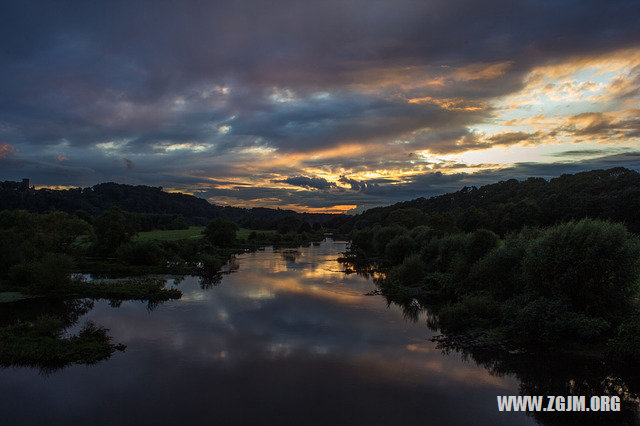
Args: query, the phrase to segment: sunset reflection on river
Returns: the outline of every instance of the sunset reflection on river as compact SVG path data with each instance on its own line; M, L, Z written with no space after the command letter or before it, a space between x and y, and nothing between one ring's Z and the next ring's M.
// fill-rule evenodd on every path
M81 321L89 319L109 329L114 342L126 344L126 351L95 365L70 367L44 376L34 369L12 368L0 370L1 409L11 424L72 424L91 419L91 424L193 424L202 422L220 424L464 424L472 417L475 424L531 424L533 420L521 414L498 413L495 395L518 394L518 382L508 376L499 378L457 354L444 355L429 339L432 334L422 313L416 323L405 318L399 306L388 306L385 297L364 295L377 288L371 280L355 274L345 274L337 260L346 243L327 240L322 244L285 252L269 249L238 256L236 272L224 275L219 285L203 289L197 277L187 277L176 284L184 293L182 299L165 303L150 311L142 302L124 302L116 308L101 300ZM13 410L28 403L30 410Z

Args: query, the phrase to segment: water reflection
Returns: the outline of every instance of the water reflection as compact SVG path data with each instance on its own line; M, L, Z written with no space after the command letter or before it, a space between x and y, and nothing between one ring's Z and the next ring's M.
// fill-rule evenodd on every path
M91 322L87 322L77 327L78 319L89 312L93 307L93 302L89 300L70 300L33 298L5 304L0 312L0 367L13 366L27 367L39 370L42 373L47 374L73 364L93 364L109 358L117 350L124 350L124 346L113 344L106 330L97 326ZM70 331L75 325L76 333Z
M552 425L558 424L567 425L571 424L608 425L613 424L640 425L640 417L638 411L640 403L640 372L630 366L588 355L540 351L534 352L497 350L481 345L476 347L464 343L465 336L454 336L438 335L431 339L437 343L436 347L446 355L458 354L463 358L483 367L495 377L515 377L519 382L518 395L570 396L584 396L587 402L591 396L619 396L621 403L620 413L595 413L591 412L571 413L548 413L543 412L529 413L538 423ZM432 331L437 331L437 319L429 314L428 308L422 306L418 300L407 295L385 294L388 304L400 306L405 318L416 323L425 315L426 323ZM473 337L465 337L473 342Z
M176 277L169 282L183 290L183 297L148 310L145 304L128 300L117 305L99 300L79 321L91 320L109 329L115 342L126 344L128 350L94 366L72 366L43 378L33 370L21 368L0 369L0 404L6 424L84 424L89 417L92 424L194 424L198 423L235 424L470 424L534 424L534 419L518 413L498 413L495 395L518 394L526 380L509 363L497 368L484 359L456 352L445 355L430 339L426 313L415 306L397 306L379 295L368 295L377 288L369 277L344 273L336 260L346 244L328 241L291 252L266 250L237 257L238 270L205 282L197 277Z

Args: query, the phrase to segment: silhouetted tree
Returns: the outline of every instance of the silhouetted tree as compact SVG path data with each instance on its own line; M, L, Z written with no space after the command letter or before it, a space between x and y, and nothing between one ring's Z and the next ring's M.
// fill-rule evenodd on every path
M133 226L127 218L123 211L116 207L112 208L98 217L95 221L94 228L96 244L96 249L100 254L107 255L113 255L120 246L130 241L135 234L135 230Z
M238 226L231 222L220 219L215 219L208 224L203 233L207 241L213 245L221 247L227 247L233 245L236 240L236 234L238 230Z

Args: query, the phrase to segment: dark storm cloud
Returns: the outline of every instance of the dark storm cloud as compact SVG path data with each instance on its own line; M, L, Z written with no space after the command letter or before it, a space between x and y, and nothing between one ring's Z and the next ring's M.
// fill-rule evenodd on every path
M549 155L553 157L588 157L596 155L600 155L607 154L612 152L612 150L602 149L586 149L584 150L571 150L563 151L555 153Z
M330 182L323 178L314 177L298 176L280 180L273 180L274 183L285 183L293 186L297 186L305 188L313 188L321 190L324 190L332 188L336 186L335 183Z
M51 184L87 184L111 180L185 187L216 181L206 178L237 176L247 158L242 148L271 148L281 152L312 152L346 143L387 143L401 138L413 149L428 149L437 154L531 141L537 134L503 133L481 141L467 127L491 118L490 100L523 88L523 77L533 66L551 64L576 55L592 55L639 45L640 38L639 13L636 0L588 1L417 1L372 2L363 0L201 2L136 1L86 2L76 1L39 1L5 2L0 6L0 120L0 179L29 175ZM332 191L336 201L358 204L358 196L374 203L416 195L411 186L436 189L456 186L455 178L436 175L394 185L344 178L351 191ZM612 121L604 115L590 127L566 127L565 133L636 135L638 120ZM397 159L362 156L331 159L331 167L371 168ZM619 99L637 94L637 69L613 86ZM303 177L300 171L279 169L280 176ZM334 183L311 182L310 188L331 189ZM256 188L253 198L268 197L269 190ZM328 167L311 155L306 164ZM302 202L316 203L320 190ZM307 197L294 190L290 198Z
M162 138L163 113L171 112L170 100L216 83L246 91L223 109L229 113L246 111L247 121L239 127L258 134L282 136L281 125L288 125L294 132L284 136L285 142L322 120L337 120L339 112L347 121L354 105L336 106L333 113L319 106L316 117L308 117L317 109L291 111L274 107L269 112L262 104L266 89L273 86L293 87L304 95L353 83L361 74L377 67L459 65L481 62L510 61L514 64L504 77L477 85L458 84L448 90L453 97L464 86L466 97L478 92L487 97L509 92L521 83L517 77L532 65L554 60L564 55L626 47L638 41L637 6L633 1L592 2L572 1L543 3L531 1L452 2L448 1L375 3L362 1L292 2L102 2L20 2L1 6L6 23L2 28L2 100L0 107L3 117L35 125L35 138L68 138L68 132L84 143L92 143L96 138L121 137ZM149 109L152 117L160 114L160 123L139 118L118 128L118 101ZM393 105L374 104L370 108L398 117L417 114ZM395 133L415 127L413 119L397 120ZM336 133L345 127L349 137L364 129L356 124L354 130L338 122ZM274 119L273 129L261 124ZM370 116L355 113L356 121ZM192 132L184 137L203 136ZM206 117L195 117L196 124Z

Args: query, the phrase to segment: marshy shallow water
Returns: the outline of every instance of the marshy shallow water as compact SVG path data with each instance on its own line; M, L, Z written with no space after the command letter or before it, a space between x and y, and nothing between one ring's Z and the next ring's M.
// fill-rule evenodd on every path
M185 293L180 300L166 302L150 310L146 303L126 301L118 305L101 299L77 323L78 328L87 319L109 329L114 341L128 348L95 365L76 365L46 373L36 368L0 368L0 407L3 424L259 424L470 424L534 424L535 420L523 414L497 412L496 395L518 395L521 383L511 374L497 375L457 353L444 354L429 338L435 333L426 326L426 316L420 313L416 321L407 318L400 306L387 304L385 297L365 295L377 288L371 280L355 274L345 274L337 260L347 243L327 240L317 246L282 251L266 250L237 256L235 272L224 275L217 285L203 285L198 277L186 277L175 284ZM28 309L34 301L20 301L11 309Z

